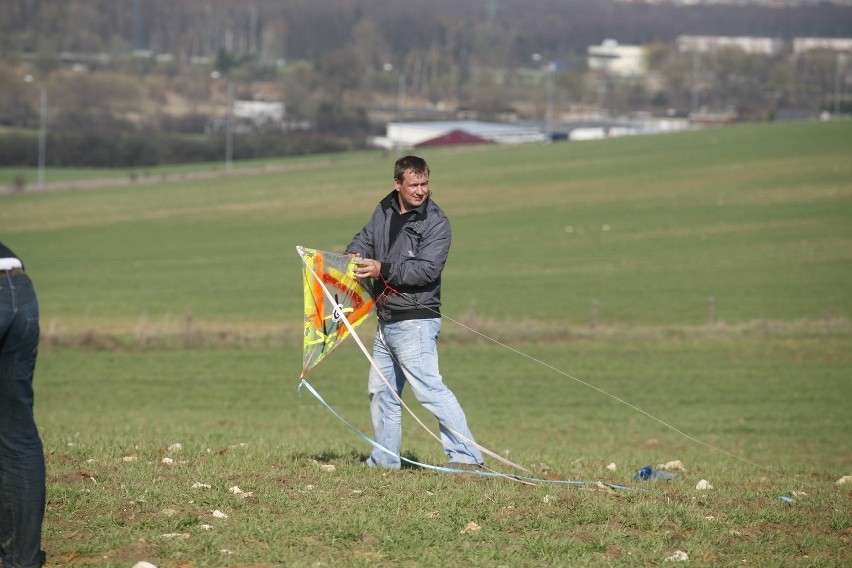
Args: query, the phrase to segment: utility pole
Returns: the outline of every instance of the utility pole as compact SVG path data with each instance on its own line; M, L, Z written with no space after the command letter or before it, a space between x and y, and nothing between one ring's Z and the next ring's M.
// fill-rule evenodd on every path
M403 121L405 117L406 81L404 72L401 69L398 74L398 82L397 105L397 121Z
M545 119L546 123L546 133L549 141L552 141L553 126L554 118L554 102L555 96L554 77L556 69L556 62L550 62L547 67L546 107Z
M232 168L233 150L234 111L234 82L229 78L227 86L227 105L226 138L225 167L227 172L231 172Z
M700 70L700 54L696 45L693 49L692 83L691 88L691 112L694 114L698 112L699 106L699 89L698 89Z
M39 187L43 188L45 181L46 155L46 141L47 119L47 90L44 84L39 85L39 131L38 154L38 170L37 178ZM35 80L33 76L29 74L24 77L25 82L31 83Z
M43 84L40 88L40 115L39 138L38 178L38 184L40 188L44 188L45 178L46 156L46 135L47 93L46 88Z
M839 51L836 55L836 61L834 93L834 104L833 109L835 117L840 114L840 103L842 96L845 61L845 54Z

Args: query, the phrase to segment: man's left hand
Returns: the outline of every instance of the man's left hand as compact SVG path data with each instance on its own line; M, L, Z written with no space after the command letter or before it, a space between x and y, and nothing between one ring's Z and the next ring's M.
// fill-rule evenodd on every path
M369 278L377 278L380 274L381 268L381 264L379 261L372 259L365 259L361 258L356 260L356 264L354 270L354 274L358 279Z

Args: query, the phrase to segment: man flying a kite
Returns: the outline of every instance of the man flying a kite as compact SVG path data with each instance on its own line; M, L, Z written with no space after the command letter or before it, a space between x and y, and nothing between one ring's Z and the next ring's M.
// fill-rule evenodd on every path
M482 455L468 426L466 416L453 392L445 385L439 371L437 343L441 328L440 307L441 275L447 259L451 242L451 230L448 218L431 197L429 186L430 169L425 160L416 156L405 156L396 161L394 167L394 190L379 203L369 221L346 248L346 254L357 256L353 275L373 292L378 318L378 327L373 349L373 363L368 378L368 390L375 441L390 452L374 448L365 465L372 467L399 468L402 433L402 391L407 382L418 401L438 419L441 443L452 467L480 467L483 463Z

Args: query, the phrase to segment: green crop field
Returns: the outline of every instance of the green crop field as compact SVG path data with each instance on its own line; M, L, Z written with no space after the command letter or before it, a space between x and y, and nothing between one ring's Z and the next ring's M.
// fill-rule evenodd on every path
M454 241L444 279L442 373L463 404L479 443L533 471L543 483L407 469L397 472L366 470L351 463L365 457L371 447L297 384L301 368L302 278L295 245L341 251L391 187L393 155L371 152L240 164L228 176L215 164L141 173L99 172L93 187L64 190L61 184L86 179L81 172L48 170L50 188L0 194L0 239L22 256L39 292L43 340L36 375L36 411L48 462L48 500L43 543L51 566L131 566L140 560L163 566L656 566L680 550L697 565L844 566L852 562L852 483L835 483L852 472L852 122L742 125L670 135L563 144L431 149L422 153L432 167L431 190L453 223ZM349 343L315 369L309 381L355 429L370 435L364 356ZM443 464L441 446L407 416L403 452L422 463ZM631 482L640 467L681 460L680 480ZM434 423L406 392L406 400L430 427ZM34 173L0 170L0 180ZM365 342L372 342L372 321L361 328Z

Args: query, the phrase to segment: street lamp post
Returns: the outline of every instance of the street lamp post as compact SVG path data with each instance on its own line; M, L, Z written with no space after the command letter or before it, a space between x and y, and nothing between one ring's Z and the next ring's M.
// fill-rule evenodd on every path
M401 68L397 73L397 87L396 110L396 119L399 123L405 119L406 79L404 71ZM383 70L388 73L392 73L394 70L393 64L388 62L383 64Z
M45 181L46 139L46 122L47 96L46 87L40 86L40 115L39 138L38 180L38 184L40 188L44 186Z
M547 79L546 120L546 133L548 137L548 141L552 141L554 116L554 102L555 96L554 77L556 70L556 62L550 62L547 67Z
M834 103L833 108L835 116L839 116L843 88L843 84L845 61L845 53L839 52L836 54L835 71L834 98Z
M691 84L691 92L690 111L693 115L697 113L699 108L699 79L701 66L700 55L700 44L694 44L690 45L686 43L681 43L678 47L679 51L684 54L691 51L692 59Z
M406 80L404 72L400 70L398 77L397 109L398 119L399 121L403 121L405 117L406 91Z
M47 108L47 91L45 85L40 85L39 90L39 119L38 170L37 178L39 187L43 188L45 181L46 153ZM34 79L32 75L27 75L24 80L30 84Z
M232 168L233 154L233 143L234 119L233 115L234 101L234 86L233 81L229 79L227 87L227 95L228 113L226 125L226 172L231 172Z
M227 113L225 125L226 134L225 149L225 166L226 172L231 172L232 168L233 154L234 112L234 84L230 77L227 81ZM220 71L213 71L210 75L212 79L216 80L221 77Z
M696 46L693 51L692 81L691 92L691 110L693 114L697 113L699 108L699 82L701 62L700 61L700 53Z
M555 92L554 77L557 65L555 61L550 61L543 67L546 73L546 82L545 121L545 129L548 140L552 140L554 116L554 110ZM539 63L542 61L542 55L538 53L532 53L531 58L534 62Z

